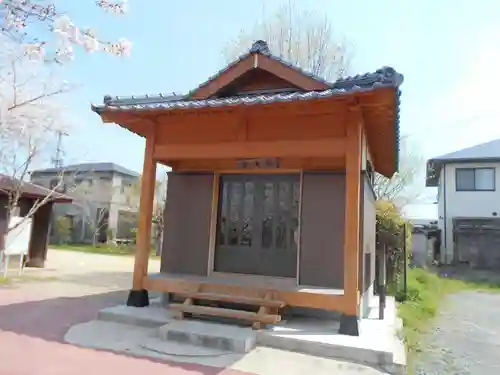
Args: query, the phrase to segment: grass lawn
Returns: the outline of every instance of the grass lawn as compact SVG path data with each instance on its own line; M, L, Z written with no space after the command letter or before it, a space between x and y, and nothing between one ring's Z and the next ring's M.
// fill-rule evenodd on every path
M134 256L135 246L120 246L104 244L101 244L97 246L87 245L63 244L61 245L49 245L50 250L51 249L81 252L99 254L121 256ZM152 248L150 256L152 258L158 258L155 253L155 249Z
M421 269L409 269L407 283L407 297L406 301L398 305L398 315L402 318L404 327L403 332L408 354L409 364L421 350L420 343L421 336L429 327L432 319L437 313L441 303L446 295L450 293L466 290L484 290L500 292L500 286L473 283L441 277L432 272Z

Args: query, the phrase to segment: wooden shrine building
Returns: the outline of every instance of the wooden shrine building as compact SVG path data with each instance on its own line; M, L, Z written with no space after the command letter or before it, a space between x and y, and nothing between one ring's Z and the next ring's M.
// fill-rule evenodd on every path
M148 306L148 291L168 293L172 298L169 307L180 312L198 315L220 315L254 322L254 326L276 323L287 309L341 312L339 333L358 335L358 320L364 315L373 292L375 252L375 197L372 186L374 171L390 178L396 172L398 163L400 85L404 78L392 68L383 68L373 73L327 82L285 62L273 55L264 41L257 41L246 54L184 96L105 97L103 105L91 107L106 122L115 123L145 138L146 142L141 192L139 224L133 283L127 304L134 306ZM148 275L154 189L157 163L170 166L160 275ZM242 305L254 307L255 311L241 310Z

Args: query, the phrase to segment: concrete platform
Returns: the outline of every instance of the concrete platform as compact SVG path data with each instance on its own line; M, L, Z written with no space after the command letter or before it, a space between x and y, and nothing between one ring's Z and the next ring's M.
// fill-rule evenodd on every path
M374 303L368 319L360 320L360 336L355 337L338 334L338 321L329 321L307 318L284 321L277 325L258 331L249 328L188 319L180 321L172 318L172 313L155 303L146 308L138 308L119 306L102 310L97 319L103 321L114 322L151 329L155 338L166 343L174 343L197 347L209 348L223 352L246 353L257 347L268 347L325 358L346 360L380 369L389 374L404 374L406 362L404 345L398 337L398 332L401 327L401 321L396 316L396 307L394 299L388 298L384 320L378 320L378 306Z
M107 350L119 353L143 357L148 357L163 361L183 363L190 363L209 366L195 373L212 374L231 374L237 371L257 375L274 375L282 373L289 375L335 375L386 375L387 373L367 366L350 363L344 361L317 357L265 347L258 347L247 353L234 353L190 345L185 345L159 339L155 337L155 329L104 321L95 321L79 324L71 328L65 336L65 340L72 344L84 347Z

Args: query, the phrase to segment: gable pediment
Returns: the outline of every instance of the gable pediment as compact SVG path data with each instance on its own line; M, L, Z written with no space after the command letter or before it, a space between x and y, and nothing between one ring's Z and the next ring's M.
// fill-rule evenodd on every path
M318 77L313 76L298 68L286 63L279 58L271 54L267 45L264 41L257 41L253 45L249 52L243 55L237 60L229 65L197 88L191 91L189 95L190 99L205 99L213 97L227 96L229 92L250 91L254 90L283 89L290 88L303 91L324 90L329 88L330 84Z

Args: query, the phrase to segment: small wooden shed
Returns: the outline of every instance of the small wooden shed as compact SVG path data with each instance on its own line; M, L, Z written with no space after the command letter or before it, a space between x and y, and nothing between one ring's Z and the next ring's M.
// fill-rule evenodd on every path
M18 205L19 209L19 216L24 217L32 214L32 228L28 254L26 262L26 266L31 267L44 267L47 253L52 209L54 203L68 203L73 202L71 198L62 194L54 192L42 187L26 182L18 181L6 175L0 174L0 252L4 246L4 234L7 228L9 209L9 196L13 194L19 195ZM33 207L43 201L46 202L31 213Z
M375 197L372 186L374 171L389 177L396 173L398 162L400 85L403 79L394 69L386 67L373 73L327 82L285 62L273 55L264 41L257 41L247 53L184 96L167 95L136 97L105 97L103 105L91 106L105 122L116 123L146 139L139 227L133 286L128 299L128 305L143 306L148 305L148 291L166 292L182 298L183 304L171 303L170 308L188 313L234 317L262 323L274 323L280 320L282 308L286 306L342 312L339 332L358 336L358 321L373 294L375 239ZM169 174L161 275L147 275L156 167L157 162L172 167ZM259 306L258 311L239 313L222 302ZM197 301L215 301L220 305L200 306Z

